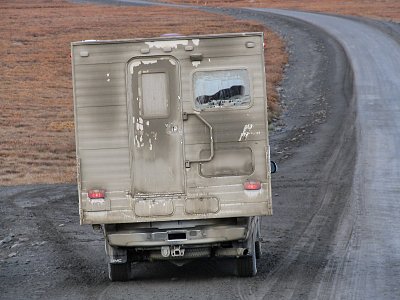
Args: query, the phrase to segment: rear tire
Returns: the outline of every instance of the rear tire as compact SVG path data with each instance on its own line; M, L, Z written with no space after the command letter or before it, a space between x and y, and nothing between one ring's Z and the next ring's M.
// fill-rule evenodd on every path
M256 228L257 232L256 230L255 247L254 245L255 249L256 259L260 259L262 254L261 236L261 217L258 217L258 220Z
M109 278L112 281L128 281L130 278L131 270L131 266L129 262L125 262L127 263L119 264L108 264Z
M249 251L249 255L243 256L237 258L237 272L240 277L252 277L256 275L257 271L257 262L256 258L257 254L257 250L256 241L258 241L260 228L259 230L260 221L259 223L259 217L255 217L257 222L255 228L253 228L249 238L246 242L246 245Z
M260 259L262 254L262 248L261 243L260 241L256 241L255 244L255 251L256 259Z

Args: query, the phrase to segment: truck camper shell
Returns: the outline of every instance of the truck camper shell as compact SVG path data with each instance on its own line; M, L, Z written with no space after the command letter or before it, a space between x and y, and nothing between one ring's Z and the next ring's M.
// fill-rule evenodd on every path
M269 153L263 36L262 32L195 36L171 36L141 39L100 41L82 41L72 43L72 63L80 223L102 226L105 235L111 267L110 279L119 278L118 257L122 257L122 264L128 260L130 251L145 251L148 256L161 257L162 247L170 247L179 245L189 256L189 247L215 248L223 242L246 241L259 226L259 216L272 215L271 190L271 174ZM249 254L234 250L234 257ZM185 256L176 249L176 256Z

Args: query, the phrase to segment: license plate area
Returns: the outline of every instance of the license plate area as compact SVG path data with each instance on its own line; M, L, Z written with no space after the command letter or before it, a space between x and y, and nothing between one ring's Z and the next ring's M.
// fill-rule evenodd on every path
M151 217L170 216L174 215L176 203L180 203L182 196L172 195L174 196L168 195L155 195L147 196L141 195L131 199L131 206L136 216L141 217Z
M185 240L187 239L187 232L169 232L168 235L168 241Z

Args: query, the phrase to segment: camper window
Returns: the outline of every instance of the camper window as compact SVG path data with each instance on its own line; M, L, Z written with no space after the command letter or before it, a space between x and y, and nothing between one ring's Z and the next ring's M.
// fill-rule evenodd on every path
M234 70L202 71L194 72L193 79L194 89L195 107L198 109L225 108L229 108L249 106L250 104L250 88L248 72L244 69L238 69Z

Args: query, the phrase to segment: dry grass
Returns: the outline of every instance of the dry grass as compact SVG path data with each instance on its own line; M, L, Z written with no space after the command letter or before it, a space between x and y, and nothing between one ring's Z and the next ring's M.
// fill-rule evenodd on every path
M205 6L258 7L280 8L322 12L360 16L365 16L373 18L397 21L398 23L400 20L400 0L169 0L170 2L181 3L187 3Z
M286 61L284 46L277 36L266 30L259 24L252 22L236 21L230 17L216 16L195 11L156 7L113 7L70 4L62 0L18 0L12 1L0 0L0 130L1 134L0 155L0 185L43 183L75 182L75 147L73 127L73 113L70 56L70 42L87 39L110 39L158 36L164 33L177 32L184 34L198 34L247 31L264 31L267 39L268 83L270 106L276 110L279 109L274 85L281 80L282 66Z

